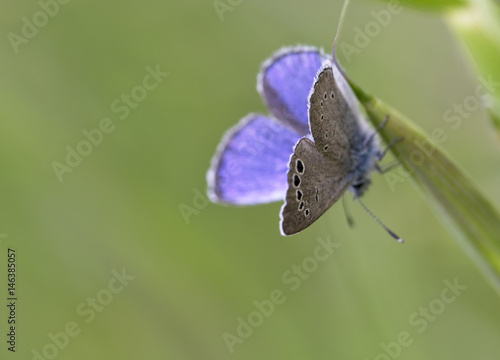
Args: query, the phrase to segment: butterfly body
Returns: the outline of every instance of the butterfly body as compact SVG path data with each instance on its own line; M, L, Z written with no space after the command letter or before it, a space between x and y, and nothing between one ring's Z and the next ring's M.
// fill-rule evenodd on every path
M294 149L289 165L287 194L281 215L281 231L283 235L292 235L305 229L315 221L349 189L357 196L361 196L371 183L369 175L374 168L379 150L379 145L371 129L367 126L355 97L343 76L333 63L327 60L319 70L309 96L309 122L312 139L301 139ZM296 164L303 164L299 168Z
M360 109L359 103L348 83L334 63L318 49L309 47L284 48L265 63L258 77L258 89L271 112L271 116L253 114L248 116L226 134L220 144L207 176L211 201L227 204L245 205L268 202L285 198L280 215L280 228L282 235L292 235L307 228L332 206L348 189L359 197L365 192L370 183L369 175L375 167L379 152L379 144ZM264 138L258 135L263 129L270 129Z

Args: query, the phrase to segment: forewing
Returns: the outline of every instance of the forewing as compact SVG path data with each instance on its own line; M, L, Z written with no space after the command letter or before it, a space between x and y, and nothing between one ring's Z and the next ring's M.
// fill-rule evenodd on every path
M271 112L277 119L298 132L301 136L305 136L309 132L308 117L308 101L309 93L317 73L326 57L319 49L312 47L305 47L284 48L279 51L263 64L261 71L258 77L258 89L260 93Z
M288 162L294 146L301 136L264 115L250 114L234 127L228 131L222 140L212 161L212 165L207 174L208 194L211 200L215 202L238 205L247 205L271 202L283 199L287 185L287 178Z
M286 235L292 235L305 229L315 221L338 200L350 185L349 179L336 166L333 162L327 160L316 148L314 142L306 138L302 138L295 147L294 152L290 159L288 174L288 187L285 202L281 210L281 234Z
M364 139L370 132L359 109L359 105L347 83L340 73L331 62L326 61L317 76L309 98L309 120L311 132L318 151L337 165L339 169L351 169L351 165L350 150L354 147L362 146Z

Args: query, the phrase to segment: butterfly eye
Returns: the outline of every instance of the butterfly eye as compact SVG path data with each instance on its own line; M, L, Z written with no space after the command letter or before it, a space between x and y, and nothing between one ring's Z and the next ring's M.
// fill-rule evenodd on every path
M301 190L297 190L296 195L297 195L297 199L299 202L302 198L303 194Z
M324 98L327 99L327 93L325 91L324 96Z
M309 209L305 209L304 214L307 218L308 217L310 212Z
M300 202L298 209L300 211L302 211L304 207L304 202Z
M333 90L330 95L332 100L333 99L334 99L335 96Z
M323 151L327 151L329 147L329 145L325 145L323 149L325 150Z

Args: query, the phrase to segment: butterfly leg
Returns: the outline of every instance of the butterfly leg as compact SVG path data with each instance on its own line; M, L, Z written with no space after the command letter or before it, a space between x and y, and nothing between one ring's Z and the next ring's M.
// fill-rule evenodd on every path
M389 115L387 114L384 119L383 121L376 129L364 142L364 146L365 146L371 142L375 136L377 134L383 129L389 120ZM385 149L377 154L377 156L379 161L383 159L388 150L393 146L399 142L403 140L403 138L401 137L395 139L391 141Z
M397 161L392 163L382 167L382 166L376 163L375 165L375 169L378 173L383 174L389 172L400 165L401 165L400 162Z
M344 210L344 215L345 213L346 220L350 228L351 226L351 229L354 225L354 221L348 207L345 198L346 196L345 193L342 197L342 202Z
M387 123L389 119L389 115L386 115L383 121L367 139L365 140L363 145L366 146L372 141L376 134L377 135Z
M388 151L389 150L395 145L400 142L404 140L404 138L403 137L399 137L395 139L394 139L389 143L385 149L377 154L378 160L381 161L385 156Z
M387 173L396 167L400 165L401 164L397 161L383 167L377 163L375 165L375 169L381 174ZM403 138L401 137L395 139L391 141L387 147L382 151L377 154L378 160L379 161L381 161L385 156L389 149L399 142L403 140Z
M387 146L383 151L379 151L377 155L378 161L380 161L384 158L386 154L392 147L398 143L403 140L403 137L398 137L400 138L393 139ZM390 171L401 164L399 162L395 162L395 163L393 163L383 167L378 164L375 164L375 168L379 173L383 174ZM383 122L379 126L376 130L375 134L381 130L387 123L389 118L389 114L388 116L387 114Z

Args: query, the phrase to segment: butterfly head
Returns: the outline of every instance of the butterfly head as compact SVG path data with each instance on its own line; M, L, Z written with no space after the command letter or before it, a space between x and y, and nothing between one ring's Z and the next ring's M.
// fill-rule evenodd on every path
M371 183L371 182L370 178L366 177L362 177L362 178L357 179L353 184L350 189L350 191L354 193L356 197L361 197L368 188Z

